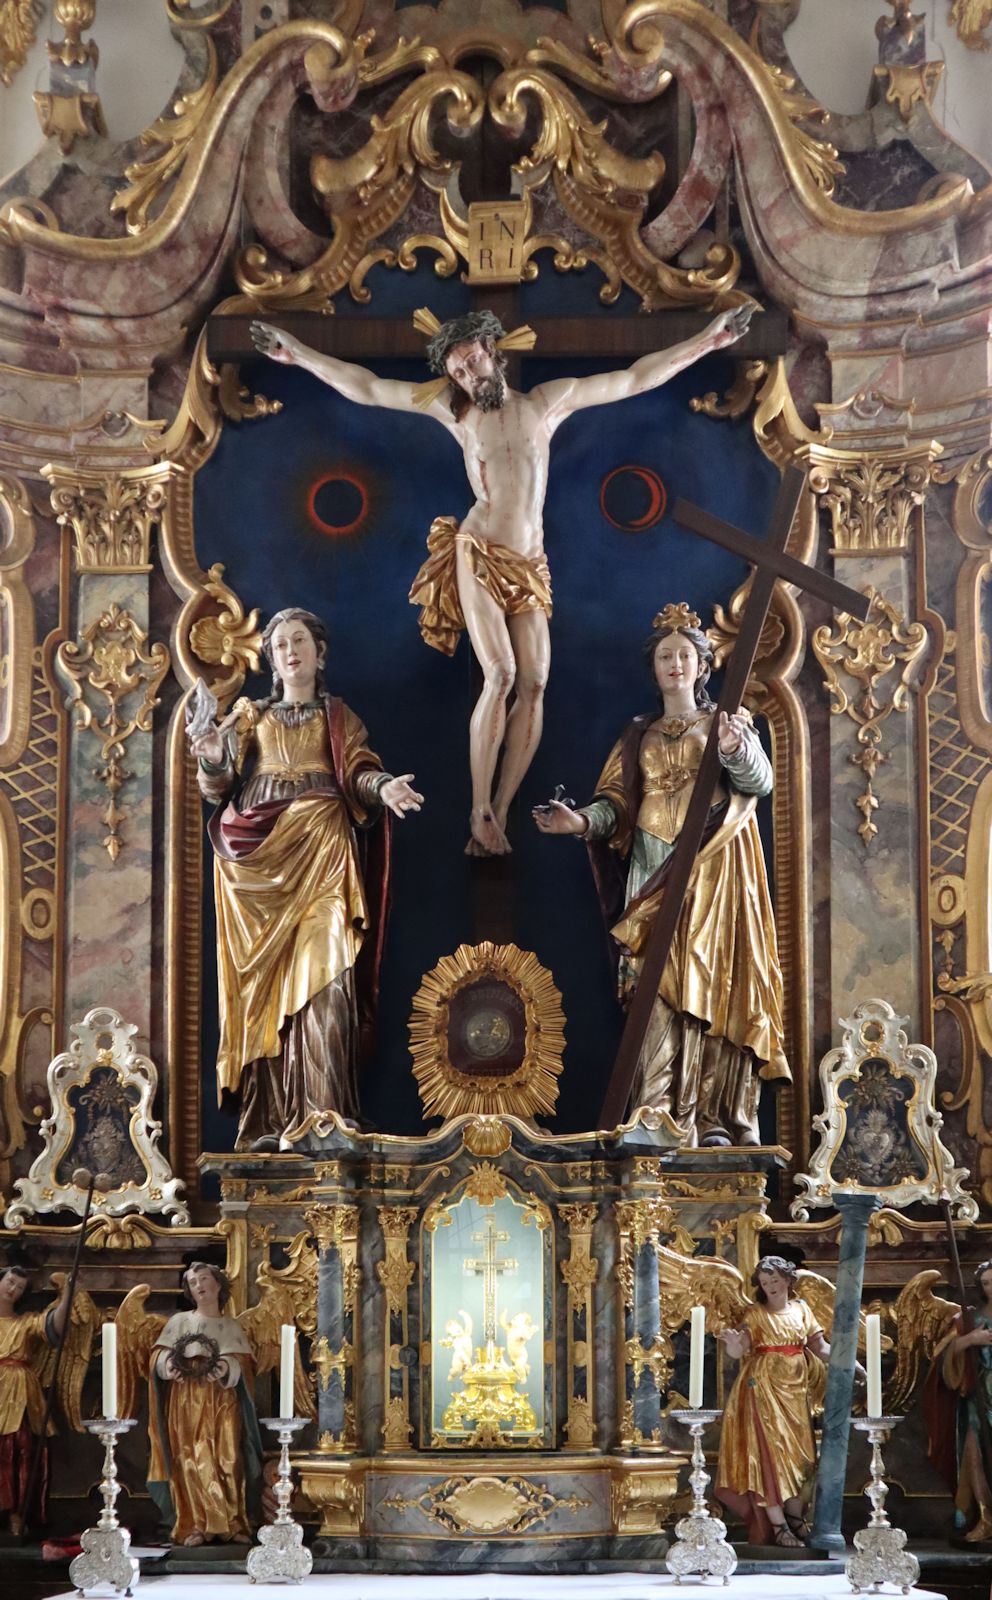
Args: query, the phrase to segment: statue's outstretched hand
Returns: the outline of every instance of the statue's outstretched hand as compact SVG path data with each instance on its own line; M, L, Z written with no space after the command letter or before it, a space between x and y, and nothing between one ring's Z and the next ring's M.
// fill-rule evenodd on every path
M424 796L411 788L411 782L415 775L413 773L392 778L382 786L379 792L380 801L401 821L409 811L419 812L424 802Z
M740 712L729 715L725 712L720 712L718 739L720 749L723 754L728 756L738 752L744 739L747 720Z
M195 758L204 760L216 767L221 767L225 765L225 745L219 730L215 727L190 741L190 750Z
M719 349L736 342L747 332L754 308L746 304L719 313L709 326L704 336L710 340L712 349Z
M249 328L250 335L255 348L262 354L280 363L290 364L296 361L299 341L271 325L260 321L252 321Z
M546 834L582 836L588 829L588 818L558 801L552 801L546 806L533 808L533 817L539 830Z

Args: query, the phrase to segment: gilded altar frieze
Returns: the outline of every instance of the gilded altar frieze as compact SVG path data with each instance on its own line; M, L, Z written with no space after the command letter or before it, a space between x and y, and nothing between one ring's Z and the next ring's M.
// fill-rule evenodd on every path
M395 1495L382 1500L382 1509L400 1511L415 1507L429 1519L451 1533L460 1534L521 1536L544 1522L553 1514L566 1511L574 1513L592 1503L576 1494L557 1496L548 1488L519 1475L480 1475L472 1477L457 1476L446 1479L413 1498Z

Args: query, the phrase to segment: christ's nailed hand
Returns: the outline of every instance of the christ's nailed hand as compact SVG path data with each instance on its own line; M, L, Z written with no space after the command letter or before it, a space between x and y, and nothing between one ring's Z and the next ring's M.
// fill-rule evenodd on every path
M249 328L250 335L255 348L261 353L278 362L291 364L296 358L294 346L298 343L289 335L267 323L253 320Z

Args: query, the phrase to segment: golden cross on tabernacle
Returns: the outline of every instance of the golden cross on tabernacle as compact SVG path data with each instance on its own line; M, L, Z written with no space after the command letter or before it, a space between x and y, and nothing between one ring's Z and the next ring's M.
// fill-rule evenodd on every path
M487 1344L495 1342L497 1324L496 1317L497 1277L516 1270L518 1263L514 1258L498 1258L497 1246L510 1240L509 1233L497 1229L491 1216L487 1221L485 1232L472 1234L473 1241L485 1244L485 1254L479 1258L466 1258L463 1263L464 1272L483 1276L484 1322L484 1338Z

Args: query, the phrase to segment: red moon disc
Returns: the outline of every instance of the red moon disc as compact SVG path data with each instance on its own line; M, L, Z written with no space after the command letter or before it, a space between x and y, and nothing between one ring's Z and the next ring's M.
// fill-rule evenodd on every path
M602 515L613 526L623 531L642 531L655 525L664 513L667 500L665 487L657 473L646 467L629 464L613 469L604 479L601 486L599 503ZM621 520L606 507L610 487L626 477L631 477L643 484L648 493L647 509L638 516Z

